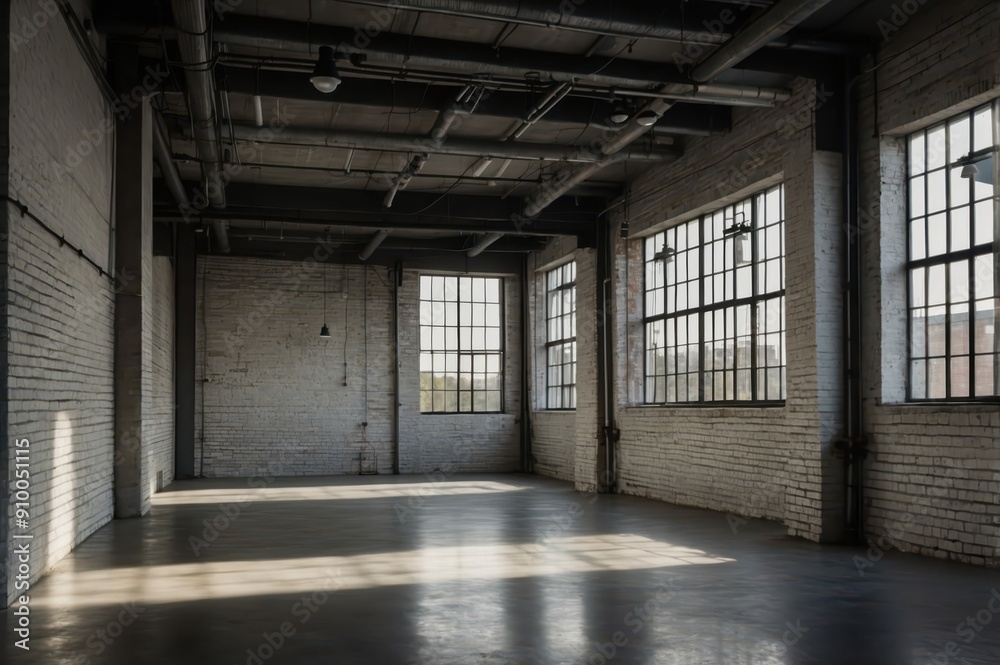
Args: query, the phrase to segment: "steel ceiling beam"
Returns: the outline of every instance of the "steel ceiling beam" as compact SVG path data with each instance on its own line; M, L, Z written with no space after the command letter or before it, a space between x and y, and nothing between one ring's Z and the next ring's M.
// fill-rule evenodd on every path
M692 70L692 77L700 81L711 81L788 31L809 16L828 4L832 0L780 0L757 19L744 28L738 35L704 59ZM526 205L526 214L531 217L539 213L578 184L594 176L606 165L612 163L615 155L643 136L649 129L633 118L613 140L605 143L601 149L609 159L608 163L596 162L565 171L557 187L539 187ZM642 110L659 118L673 105L672 101L657 99ZM669 84L663 89L675 89L675 84Z
M608 203L604 197L566 197L552 205L543 215L531 220L522 217L523 200L512 197L506 198L450 194L445 196L419 192L400 192L393 209L381 209L382 193L359 190L302 187L248 183L231 183L228 188L229 204L225 211L204 210L190 220L203 222L224 221L286 222L327 226L352 226L368 229L406 229L485 233L498 232L532 236L575 235L592 231L598 216ZM162 222L181 223L188 221L178 210L168 189L158 181L154 187L155 219Z
M535 0L531 2L520 0L351 0L352 3L387 9L432 13L553 29L563 29L605 36L632 39L652 39L686 44L717 45L725 43L746 23L755 16L755 9L771 7L774 3L755 0L721 0L684 3L682 12L680 3L674 8L645 0L575 0L567 6L567 0ZM854 48L854 44L808 36L792 35L777 38L771 45L780 48L844 55Z
M434 84L354 78L342 73L345 80L333 96L318 92L308 81L308 76L285 72L262 70L258 71L239 67L219 67L218 72L219 83L230 92L248 95L259 94L266 97L332 103L351 106L405 109L411 110L444 108L462 88L461 84ZM657 133L702 136L722 134L731 128L731 108L727 106L678 104L665 114L657 126ZM605 121L614 108L614 103L609 100L573 96L572 92L547 113L541 122L607 128ZM537 94L494 90L480 102L476 110L476 116L498 118L515 122L522 121L542 92L541 87Z
M456 138L438 144L424 136L401 134L328 130L298 127L284 127L279 130L262 129L252 125L236 124L231 128L237 140L279 144L302 144L338 148L375 149L391 151L468 156L490 156L495 158L588 163L604 159L603 155L587 146ZM653 149L642 148L620 151L618 159L642 162L666 162L676 160L681 154L681 150L672 146Z

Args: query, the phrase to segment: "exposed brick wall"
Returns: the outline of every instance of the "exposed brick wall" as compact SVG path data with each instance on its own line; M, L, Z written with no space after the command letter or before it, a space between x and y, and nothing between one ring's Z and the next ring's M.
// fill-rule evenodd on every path
M830 454L833 440L840 435L839 391L840 375L839 268L842 221L839 182L839 156L817 152L814 147L814 109L821 100L812 81L796 81L793 98L771 110L735 110L732 131L725 136L691 140L686 146L684 158L669 166L649 170L630 187L630 240L617 242L616 292L616 370L618 421L622 438L618 448L618 490L674 502L783 521L791 534L819 540L840 537L843 521L841 463ZM641 323L642 274L639 237L752 194L780 181L785 186L787 401L784 407L686 407L641 405L643 330Z
M113 390L113 290L109 280L12 206L7 206L9 222L7 287L9 295L9 426L6 443L22 438L30 439L32 483L30 527L33 536L32 581L112 517ZM110 112L59 15L55 14L29 39L11 46L10 195L103 267L108 266L111 198L111 139L106 135L97 140L76 168L69 168L69 150L81 145L86 131L101 127ZM11 26L19 26L40 9L35 1L17 0L10 4Z
M7 205L8 224L6 285L8 297L8 442L26 437L31 443L31 486L32 582L114 515L114 283L12 205ZM14 101L10 113L9 193L41 221L106 271L113 270L111 240L113 117L54 4L17 0L11 4L11 74L8 93ZM146 347L142 398L147 407L144 431L150 444L145 450L144 474L153 481L162 469L165 485L173 474L173 278L168 258L151 264L151 227L144 228L144 339ZM77 14L88 17L88 2L73 1ZM144 484L146 508L156 482ZM118 185L134 186L120 173ZM10 587L5 600L14 597Z
M504 414L420 414L419 409L419 283L417 272L405 271L400 294L400 347L401 421L400 468L402 473L420 473L437 469L448 472L513 471L519 467L519 427L521 407L520 382L521 363L520 334L521 306L520 280L511 275L503 275L506 331L505 361Z
M379 473L392 473L394 362L391 278L384 267L327 266L327 321L332 336L325 340L318 335L323 321L323 272L321 264L212 257L199 262L198 386L205 392L195 402L199 412L204 398L204 476L250 475L273 464L271 472L284 475L358 474L361 452L376 454ZM419 284L417 272L406 271L400 291L401 415L400 472L419 473L436 469L460 471L505 471L517 468L519 396L519 287L516 279L505 279L507 337L505 414L445 415L419 414ZM367 343L367 413L365 395L365 348ZM199 413L197 438L201 440Z
M574 482L582 490L593 491L597 483L597 436L599 429L597 370L597 345L596 254L593 249L577 249L573 238L557 238L533 257L534 282L531 292L532 339L534 347L532 354L532 449L535 473ZM573 411L546 411L546 275L548 271L571 260L576 262L577 342L577 406Z
M869 75L861 81L862 205L864 364L869 370L864 384L865 430L871 448L864 475L866 528L871 539L906 551L982 564L997 564L1000 545L1000 406L905 404L907 351L905 135L1000 95L1000 4L983 0L962 0L950 3L928 3L879 48L877 77Z
M144 503L150 502L151 495L170 484L174 476L175 397L174 392L174 274L170 259L166 257L154 257L151 265L149 290L144 290L144 310L144 324L148 329L149 385L145 394L143 443L145 451L144 464L146 477L143 487Z

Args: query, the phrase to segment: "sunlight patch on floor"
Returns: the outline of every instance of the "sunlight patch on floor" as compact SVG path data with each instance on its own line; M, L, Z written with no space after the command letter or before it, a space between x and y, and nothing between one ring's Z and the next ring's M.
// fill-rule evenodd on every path
M489 481L460 481L456 482L395 483L391 484L334 486L327 485L299 487L260 487L248 486L243 488L203 489L168 491L156 495L153 500L155 506L166 506L267 501L313 501L370 499L412 497L426 497L483 494L526 490L525 486Z
M52 576L47 594L33 599L34 605L74 608L123 602L157 604L277 594L293 594L402 585L425 585L470 580L508 579L525 577L727 563L735 560L713 556L702 551L629 534L557 538L542 544L502 544L427 548L417 550L356 555L249 561L209 561L196 563L98 570Z

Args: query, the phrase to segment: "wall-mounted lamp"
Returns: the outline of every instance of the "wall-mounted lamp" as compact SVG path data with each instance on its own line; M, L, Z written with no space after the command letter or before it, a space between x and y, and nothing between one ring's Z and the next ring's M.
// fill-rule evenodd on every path
M953 166L962 166L961 177L986 184L992 183L993 177L993 148L987 148L972 152L962 157L955 162Z
M745 213L741 212L736 212L732 220L732 224L723 231L724 236L734 236L736 265L747 265L752 263L752 248L749 235L752 231L752 224L745 222ZM741 217L744 221L736 221Z
M319 92L326 93L333 93L342 82L334 60L335 54L333 48L328 46L321 46L319 50L319 55L310 80L313 85Z
M676 253L675 249L664 244L662 248L655 254L653 258L664 262L664 264L670 263L674 260L674 256Z

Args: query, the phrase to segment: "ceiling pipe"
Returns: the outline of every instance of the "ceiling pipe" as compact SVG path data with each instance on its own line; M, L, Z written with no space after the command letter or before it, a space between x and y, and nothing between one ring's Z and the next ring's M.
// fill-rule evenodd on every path
M207 63L211 62L211 44L209 39L204 0L172 0L171 4L178 31L177 39L182 63L184 67L188 93L187 98L193 126L193 133L197 148L197 155L202 165L203 180L208 200L213 208L221 209L226 207L224 184L221 172L220 147L217 140L217 125L213 101L215 88L211 69ZM225 226L212 224L219 252L228 253L229 243Z
M697 65L694 70L699 80L711 80L723 73L744 58L787 31L832 0L782 0L750 24L728 43ZM534 217L574 187L595 175L612 161L595 161L557 179L558 185L554 187L543 187L526 202L525 216ZM648 132L651 127L638 122L639 115L652 113L658 120L675 102L657 98L632 117L627 124L614 138L603 145L601 150L606 157L617 155L628 146ZM659 90L665 93L674 93L679 86L675 84L668 84Z
M455 102L449 105L439 113L429 133L429 140L432 145L439 147L443 145L451 128L461 115L468 115L471 111L464 103L471 99L472 91L470 86L466 86L459 94ZM421 153L413 157L403 170L392 179L390 188L383 201L383 206L387 208L391 207L397 193L408 185L411 180L423 167L427 161L428 153Z
M191 204L173 158L173 154L167 134L158 117L152 127L154 156L159 166L163 178L168 189L181 211L191 210ZM212 219L209 223L217 242L219 251L224 254L228 254L231 250L225 221Z
M573 84L568 82L564 82L553 85L543 97L532 109L518 127L508 134L507 141L518 139L532 126L541 119L571 92L573 88Z
M495 232L483 235L477 243L467 251L467 255L471 258L479 255L489 247L503 237L503 233Z
M658 4L644 2L624 2L617 0L602 2L576 0L571 6L571 11L566 10L567 3L524 2L520 0L351 0L354 4L467 17L547 28L557 28L613 37L656 40L707 45L724 44L732 35L724 31L709 29L710 21L718 19L717 12L712 10L700 16L688 16L683 20L663 20L664 13ZM772 46L833 54L842 54L854 47L840 42L816 39L784 39L779 37L771 42ZM738 0L739 9L729 10L736 16L750 6L766 7L770 4L753 0ZM697 6L688 5L688 13L697 11Z
M692 70L691 75L694 80L700 82L710 81L738 64L748 56L792 29L830 2L832 0L782 0L767 11L757 20L748 25L706 58Z
M284 127L279 132L268 132L249 124L234 124L233 131L236 139L261 143L317 145L332 148L363 150L377 150L470 156L480 157L487 154L495 158L506 159L574 162L585 163L603 160L605 156L587 146L552 144L508 142L474 139L451 139L439 146L435 145L424 136L337 131L309 128ZM674 160L681 154L678 149L661 147L656 149L637 148L626 152L621 158L645 162L662 162Z
M787 89L752 85L718 83L697 85L690 83L670 96L690 103L709 104L723 103L736 106L764 106L768 102L783 101L792 94ZM654 90L619 87L607 88L584 83L576 84L566 81L551 85L548 93L532 112L543 107L552 108L550 97L558 94L560 100L572 91L576 97L592 95L604 100L610 96L635 96L658 97L663 95ZM289 58L277 59L229 53L219 59L221 64L236 69L252 69L256 71L306 73L312 70L313 61ZM410 82L454 83L454 75L425 75L415 72L411 67L401 67L397 69L386 69L385 79L393 80L397 77L404 77ZM492 80L491 92L531 91L531 86L525 82ZM369 70L353 70L344 67L342 73L371 80ZM291 90L276 91L271 84L272 96L284 96L295 98ZM314 99L309 90L299 90L302 99ZM234 87L230 81L230 91L239 91L239 83ZM344 103L342 91L337 98L337 103Z
M358 255L360 260L367 261L371 256L386 239L390 234L392 230L385 228L376 232Z

